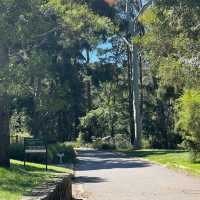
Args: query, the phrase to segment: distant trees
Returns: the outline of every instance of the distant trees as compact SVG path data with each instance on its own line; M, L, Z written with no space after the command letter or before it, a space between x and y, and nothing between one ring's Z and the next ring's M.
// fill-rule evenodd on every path
M182 0L176 1L155 1L155 4L144 12L137 25L142 28L142 33L138 35L132 35L132 20L136 13L134 9L139 9L141 1L128 1L131 6L127 7L125 1L118 1L117 8L108 6L107 2L95 0L73 1L51 0L47 1L39 0L32 1L0 0L0 122L0 135L2 139L0 143L0 166L9 166L8 148L9 144L9 126L10 120L17 121L17 126L25 127L24 130L37 137L44 137L56 141L75 140L80 132L84 132L87 140L91 141L92 136L103 137L108 135L113 137L118 134L123 134L134 141L134 112L133 108L134 98L133 88L135 81L133 67L135 60L126 45L122 40L123 35L132 45L138 49L137 58L140 63L139 80L139 90L142 103L139 108L143 111L143 129L142 134L144 140L148 140L150 147L163 148L175 148L177 144L182 142L182 137L190 147L198 151L199 105L200 75L199 66L199 23L200 18L199 2ZM91 54L95 49L100 58L91 63ZM109 48L100 48L98 44L104 44Z
M33 135L37 137L43 137L61 141L75 139L78 134L79 117L83 115L87 109L87 105L85 97L84 73L87 68L87 64L83 54L84 50L91 50L95 48L97 44L114 31L114 27L111 21L107 18L96 14L86 5L70 1L51 0L47 2L42 0L30 1L10 1L0 0L0 42L0 95L0 110L1 128L0 135L2 139L0 145L0 165L5 166L9 166L8 148L9 146L9 123L12 113L26 115L26 129Z
M139 18L140 23L144 25L145 36L137 36L131 37L131 34L127 28L128 23L124 11L126 7L124 2L119 0L117 16L121 34L125 35L128 40L132 40L134 45L139 47L141 56L143 56L140 81L140 92L142 89L141 97L143 97L143 140L148 140L150 147L163 148L175 148L185 139L183 129L178 129L176 124L181 120L181 109L176 109L179 101L188 89L192 91L198 91L200 86L199 71L199 40L198 36L199 30L198 26L199 12L199 4L195 1L180 1L175 2L161 1L156 1L153 6L146 10L143 15ZM96 97L92 104L92 111L86 116L94 116L97 121L104 115L94 115L101 112L104 114L102 107L105 105L109 95L104 94L105 98L101 98L98 96L105 86L109 87L111 83L115 85L117 89L112 92L112 96L115 96L115 100L111 105L111 109L114 114L114 134L121 133L132 135L133 131L133 111L131 111L132 95L132 75L133 71L130 67L130 55L123 44L116 36L111 39L112 46L112 50L108 50L112 54L104 62L111 60L115 63L118 70L117 79L109 80L100 80L101 84L97 87L93 84L94 93ZM102 126L93 124L93 127L102 128L111 125L110 121L107 118ZM106 134L111 135L111 131L107 128L99 131L102 136ZM198 106L195 106L195 109L199 110ZM196 119L196 123L198 124L199 119Z
M196 116L195 112L199 113L199 106L193 102L196 97L196 91L199 91L200 87L200 76L198 50L199 52L199 36L198 22L200 18L198 5L200 4L195 1L186 1L180 0L175 2L163 1L157 1L152 8L148 9L140 19L145 26L146 32L145 36L142 39L141 43L147 64L150 68L145 74L145 95L144 99L145 103L144 116L144 133L152 145L167 148L174 147L177 143L181 143L181 137L184 136L184 140L187 140L183 133L186 127L182 127L182 131L176 128L176 123L179 122L186 120L186 112L189 121L190 116ZM194 118L195 120L191 122L191 126L195 126L200 123L198 118ZM191 130L187 129L187 134L191 134L195 137L195 133ZM176 106L177 102L180 103L179 109L177 111ZM192 58L196 58L196 62L190 62ZM189 128L188 123L185 121L185 125ZM192 111L191 104L195 111Z
M187 90L179 100L179 104L178 105L177 110L179 114L179 120L177 124L178 127L181 131L182 132L186 147L187 147L192 151L193 155L193 160L197 161L200 157L200 132L199 134L200 126L200 90Z
M117 5L117 9L115 13L116 18L111 19L119 25L120 36L123 35L128 41L132 41L133 46L139 48L140 62L140 85L141 99L143 103L141 107L143 111L143 140L147 140L150 147L161 148L176 148L183 140L187 141L189 137L185 137L186 132L198 142L197 136L191 128L199 124L199 119L195 117L195 122L191 122L190 126L184 127L182 122L186 119L185 114L189 104L194 108L192 116L196 116L195 113L199 113L199 107L193 97L200 88L199 53L199 23L199 3L195 1L189 1L181 0L176 2L162 1L157 1L139 17L139 25L141 25L142 31L146 35L132 35L130 30L133 26L130 16L126 18L126 10L133 17L135 13L134 6L140 6L136 2L128 1L132 6L127 7L125 1L119 1ZM112 48L99 52L102 54L106 52L106 57L99 62L107 62L110 67L114 66L110 62L114 63L116 74L110 79L99 79L97 86L93 81L91 87L92 101L91 111L81 118L83 131L88 131L92 130L90 134L97 135L100 137L121 133L129 135L133 135L134 128L133 111L132 109L133 97L132 89L133 85L133 70L130 65L130 52L119 38L115 35L108 40L112 44ZM191 103L182 104L188 95L188 91L190 91ZM93 74L90 74L91 79L94 79ZM111 92L105 92L105 87ZM127 28L129 23L130 29ZM187 117L191 117L188 113ZM177 103L179 105L177 110Z

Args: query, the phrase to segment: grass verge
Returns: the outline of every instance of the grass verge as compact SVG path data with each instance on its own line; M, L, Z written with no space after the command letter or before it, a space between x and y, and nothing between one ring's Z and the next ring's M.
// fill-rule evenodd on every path
M45 170L45 165L40 164L30 163L27 162L27 165L24 169L23 162L14 160L11 160L11 168L9 169L5 169L0 167L0 200L20 200L23 195L28 194L29 194L32 189L37 186L41 184L54 177L55 177L56 173L71 173L71 170L62 167L52 166L48 166L49 171L48 169L47 173Z
M122 151L132 157L137 157L145 159L152 162L160 164L166 166L170 168L182 170L192 175L200 176L200 163L195 163L191 162L190 157L190 153L185 151L173 150L142 150L134 151L128 150L130 151Z

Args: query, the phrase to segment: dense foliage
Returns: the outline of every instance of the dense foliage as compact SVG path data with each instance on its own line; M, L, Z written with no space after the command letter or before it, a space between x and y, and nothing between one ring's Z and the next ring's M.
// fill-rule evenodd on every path
M48 151L47 155L48 163L51 164L59 164L60 160L58 156L58 154L64 154L63 158L62 156L62 161L66 163L68 162L70 163L74 163L76 160L76 153L71 144L65 143L57 143L49 145L48 146ZM11 144L10 147L9 154L11 159L23 161L24 159L24 145L21 143L13 143L15 144ZM45 159L45 154L28 154L26 160L30 162L40 163L44 163L45 165L46 157Z
M119 1L115 7L108 6L105 1L93 0L50 0L46 1L42 0L27 1L23 0L0 0L0 109L1 131L0 136L4 142L0 145L0 166L6 159L9 133L8 128L10 123L11 134L26 134L45 138L51 143L70 141L76 140L80 132L79 140L91 143L94 138L102 138L107 136L125 138L133 144L135 139L134 133L135 129L134 92L135 83L139 84L140 94L139 107L143 129L142 133L145 146L160 148L176 148L183 140L194 151L199 152L199 122L200 58L199 52L200 16L200 3L194 0L190 1L182 0L171 1L161 0L156 1L142 12L136 24L138 34L133 34L133 22L142 6L142 1ZM132 61L137 64L138 59L140 77L136 81ZM124 41L124 39L132 44L136 52L136 57L132 56L131 49ZM116 1L109 1L111 6Z
M199 14L200 4L195 1L159 1L152 7L146 11L140 19L141 22L145 25L146 33L139 44L143 47L143 50L147 64L150 68L145 76L146 98L144 103L145 107L144 114L144 128L145 134L151 141L153 145L170 148L181 142L181 135L186 142L186 143L190 142L192 137L198 144L199 136L198 137L199 131L194 132L193 128L200 123L198 116L199 108L197 101L198 95L200 88L200 82L199 43L199 20L200 16ZM176 124L178 123L180 129L176 129ZM178 109L176 109L176 104L179 104ZM193 149L199 151L195 146Z
M192 152L193 154L193 159L196 160L200 157L200 131L199 133L200 127L200 90L189 90L184 93L184 95L180 98L179 102L179 106L178 109L179 117L178 126L181 130L183 134L186 145Z

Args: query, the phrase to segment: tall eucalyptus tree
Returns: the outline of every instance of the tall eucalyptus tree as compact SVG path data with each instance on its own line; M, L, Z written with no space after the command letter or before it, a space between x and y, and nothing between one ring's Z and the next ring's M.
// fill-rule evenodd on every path
M131 76L132 76L131 80L132 86L130 87L132 90L132 102L133 100L132 106L131 104L133 110L134 128L132 127L131 133L133 136L133 143L135 147L140 147L141 145L142 123L142 90L142 77L142 62L140 49L138 45L137 44L133 44L131 40L133 40L135 37L140 36L144 33L144 29L141 24L138 20L139 17L144 11L151 3L152 1L147 2L144 6L142 0L132 1L127 0L126 2L122 1L122 2L118 1L123 5L124 3L125 11L125 16L128 24L127 25L126 34L123 38L124 42L127 44L128 50L128 57L130 68ZM134 134L133 133L134 130Z

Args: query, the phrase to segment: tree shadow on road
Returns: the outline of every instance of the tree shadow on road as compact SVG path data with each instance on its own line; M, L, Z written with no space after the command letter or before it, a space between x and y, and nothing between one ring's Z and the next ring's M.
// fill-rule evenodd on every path
M81 171L95 170L108 169L113 169L128 168L132 169L137 168L148 167L152 165L151 163L145 161L139 160L134 160L129 158L124 154L119 153L103 152L92 150L84 150L84 152L79 152L79 161L78 170Z
M77 183L95 183L106 182L106 179L100 178L101 177L96 177L82 176L78 176L74 181L75 185Z
M141 150L139 151L129 151L125 152L129 158L130 156L133 157L140 157L144 158L149 156L160 155L165 155L171 153L169 154L173 154L182 153L186 151L180 150Z

